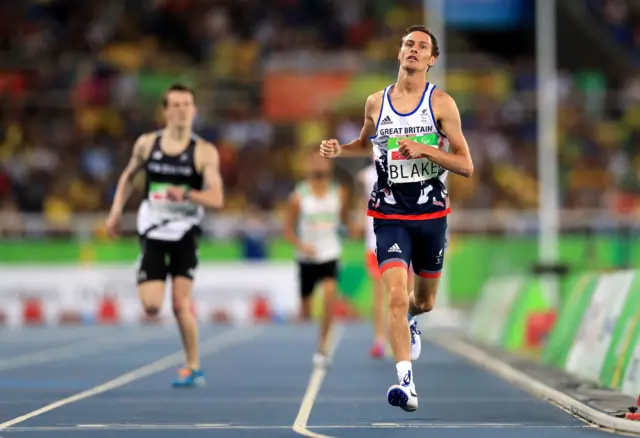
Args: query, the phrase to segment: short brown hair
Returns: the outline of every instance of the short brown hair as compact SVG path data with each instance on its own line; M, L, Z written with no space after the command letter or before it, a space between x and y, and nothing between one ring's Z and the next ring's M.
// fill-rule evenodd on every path
M165 92L163 96L162 103L163 107L166 108L168 104L168 94L173 91L183 92L187 92L191 94L195 101L195 93L193 89L186 85L178 83L175 84L171 85Z
M405 32L401 39L400 46L402 46L404 40L410 33L415 32L422 32L426 34L430 37L432 44L432 56L438 57L440 53L438 41L434 34L430 30L429 28L423 25L413 25L408 27Z

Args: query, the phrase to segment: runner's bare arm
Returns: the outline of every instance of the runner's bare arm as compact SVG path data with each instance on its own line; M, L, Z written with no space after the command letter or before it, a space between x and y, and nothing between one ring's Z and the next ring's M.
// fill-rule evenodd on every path
M297 193L293 192L290 196L286 205L285 218L284 223L283 234L286 240L299 249L302 247L302 243L298 237L296 231L299 213L300 211L300 201Z
M133 147L133 153L127 165L121 175L118 181L111 209L111 215L117 215L121 214L124 207L132 192L133 182L134 178L143 167L153 141L153 134L142 134L136 141Z
M420 151L422 155L444 168L452 172L463 176L469 178L473 175L474 168L467 141L462 131L460 114L457 106L453 98L440 90L435 90L433 97L433 107L439 128L447 137L452 152L445 151L432 147L420 145ZM400 141L399 143L412 143L414 142ZM401 153L404 148L401 145Z
M347 188L343 186L340 186L340 195L341 205L340 216L342 224L348 225L349 223L350 200L349 196L349 192Z
M371 152L368 147L370 143L370 138L376 134L376 122L374 118L379 113L382 102L383 91L368 96L365 106L364 123L359 137L351 142L340 146L337 141L333 139L322 142L321 149L321 155L327 158L333 158L337 156L344 157L357 157L368 156Z
M348 189L344 186L340 186L340 191L341 207L340 214L341 222L346 228L346 230L349 236L355 236L357 230L354 223L350 220L350 194Z
M199 142L196 152L200 170L203 175L205 189L200 191L196 190L189 190L187 196L189 200L208 208L221 208L224 203L224 194L222 177L220 176L219 154L216 148L211 143L205 142Z
M357 207L359 212L361 208L366 210L369 198L370 195L366 193L366 178L365 174L367 170L366 167L357 174L355 186L358 194L357 201L358 202ZM357 221L354 221L353 230L353 238L362 238L364 235L364 231L368 223L366 214L360 214Z

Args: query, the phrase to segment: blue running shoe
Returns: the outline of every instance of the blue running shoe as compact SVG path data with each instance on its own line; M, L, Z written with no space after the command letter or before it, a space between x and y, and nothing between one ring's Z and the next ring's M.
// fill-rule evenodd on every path
M204 386L206 382L204 374L201 370L181 369L179 372L179 377L171 383L174 388L193 388L200 387Z

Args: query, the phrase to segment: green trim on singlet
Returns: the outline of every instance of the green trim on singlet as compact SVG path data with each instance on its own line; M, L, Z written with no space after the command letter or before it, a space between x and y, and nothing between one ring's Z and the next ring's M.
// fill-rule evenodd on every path
M406 137L389 137L387 143L387 150L391 151L399 148L398 141L402 139L406 139L414 142L432 146L439 146L439 140L440 136L436 133L431 134L421 135L417 135Z

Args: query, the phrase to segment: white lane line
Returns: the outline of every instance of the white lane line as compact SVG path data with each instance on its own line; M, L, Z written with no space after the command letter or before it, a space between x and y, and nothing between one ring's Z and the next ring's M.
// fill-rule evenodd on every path
M109 397L109 399L95 399L88 401L95 404L149 404L154 405L168 404L173 405L180 404L184 405L195 404L202 405L202 403L211 404L228 404L228 399L216 397L198 397L196 400L188 395L178 398L177 396L167 397ZM525 399L515 397L511 398L507 397L503 398L459 397L461 398L445 397L441 398L424 396L426 397L420 399L420 404L432 404L437 405L448 404L475 403L485 405L489 403L506 403L535 404L539 403L539 399L530 397ZM380 397L354 397L320 396L315 399L314 405L321 403L330 403L334 404L347 403L351 404L356 403L380 403ZM300 397L285 396L281 397L251 397L243 398L243 404L256 403L268 403L291 404L300 405ZM0 401L0 405L5 404L11 404L15 402L9 400L5 401Z
M107 382L71 396L60 400L33 411L0 424L0 430L4 430L10 427L63 406L77 402L112 390L170 368L181 365L184 359L184 354L181 350L149 364L133 370ZM259 328L249 329L242 327L218 334L201 343L200 350L202 357L214 354L224 349L250 340L256 337L262 332Z
M60 346L45 349L2 360L0 360L0 371L4 371L27 366L51 362L58 360L74 358L104 351L115 350L128 346L133 345L155 339L167 338L174 333L168 331L150 332L142 332L142 334L120 333L105 337L96 337Z
M523 389L533 395L552 404L589 425L595 425L603 430L617 433L639 435L640 431L640 422L632 421L612 416L604 412L599 411L531 376L485 351L460 337L453 335L443 335L438 337L432 336L428 338L434 344L465 359L469 362L492 373L500 378L509 382Z
M76 431L81 430L88 432L92 430L99 431L109 430L114 431L159 430L182 430L186 431L208 429L235 430L263 430L290 429L292 426L278 425L251 425L220 423L198 423L194 424L83 424L64 426L40 426L11 428L8 432ZM475 423L368 423L335 425L331 424L308 426L308 429L320 430L343 429L358 429L362 430L375 429L496 429L597 429L597 426L581 425L550 425L519 423Z
M331 438L331 437L310 431L307 424L310 414L327 372L327 367L314 367L305 393L296 418L292 428L295 432L301 435L316 438ZM331 335L328 348L329 352L329 356L333 361L335 352L342 339L344 332L344 327L340 325L335 327Z

